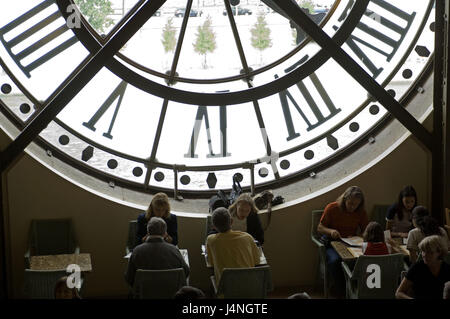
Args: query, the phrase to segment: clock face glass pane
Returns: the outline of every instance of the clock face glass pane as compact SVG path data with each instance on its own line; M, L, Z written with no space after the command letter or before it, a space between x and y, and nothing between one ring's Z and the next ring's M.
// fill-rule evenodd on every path
M243 0L231 3L217 0L192 1L191 13L185 14L190 1L168 0L82 88L40 135L55 155L97 176L143 188L172 189L176 181L180 190L204 191L229 187L230 175L239 174L243 186L272 182L311 170L364 137L389 114L353 77L325 52L272 1ZM140 1L104 1L106 7L91 9L92 0L75 1L88 25L70 26L80 20L71 20L60 8L73 3L67 0L9 1L0 14L0 63L1 109L21 129L48 102L52 93L58 94L74 72L117 32L118 26L139 7ZM424 70L433 53L434 25L433 1L367 0L303 1L308 16L330 37L334 38L345 52L397 100L401 101ZM105 15L101 22L94 19L100 11Z
M173 57L176 53L178 43L180 52L177 64L177 73L182 77L201 79L209 79L222 78L239 75L244 68L243 63L255 70L275 62L297 47L305 40L310 41L299 27L293 28L284 13L273 9L269 5L275 8L272 1L263 2L259 1L242 1L236 6L230 5L230 11L234 15L229 15L224 1L193 1L186 23L183 25L187 5L189 1L167 0L155 16L149 20L141 30L129 42L121 51L124 56L144 67L163 73L167 72L173 66ZM335 10L335 0L322 1L315 7L310 5L308 13L317 24L325 24L332 15L327 15L331 9ZM326 32L332 34L336 32L329 26ZM147 39L154 39L154 41L144 41ZM297 29L302 34L297 35Z
M104 68L86 86L64 109L57 118L90 140L111 149L133 156L144 158L149 156L151 151L162 103L161 99L128 85L119 78Z
M0 56L7 67L37 100L43 101L49 97L60 83L87 57L88 52L69 29L66 22L61 16L54 1L46 1L42 2L34 0L12 1L6 0L1 2L2 8L0 12L0 39L3 44L0 48Z

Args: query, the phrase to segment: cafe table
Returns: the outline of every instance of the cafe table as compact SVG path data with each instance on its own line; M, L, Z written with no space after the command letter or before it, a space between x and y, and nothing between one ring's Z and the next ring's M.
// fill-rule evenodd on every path
M347 262L348 261L354 261L360 256L363 254L361 246L350 246L341 241L333 241L332 240L331 245L336 251L343 261ZM409 252L406 248L406 245L399 245L400 252L399 250L399 252L406 256L409 256Z
M180 252L187 265L189 266L189 261L188 250L186 249L179 249ZM129 260L129 257L130 259L132 253L131 252L129 253L125 256L123 257L128 260Z
M74 264L79 266L82 272L91 272L92 270L91 257L89 253L83 253L79 254L67 254L51 255L31 256L30 261L30 270L56 270L67 269L68 265Z

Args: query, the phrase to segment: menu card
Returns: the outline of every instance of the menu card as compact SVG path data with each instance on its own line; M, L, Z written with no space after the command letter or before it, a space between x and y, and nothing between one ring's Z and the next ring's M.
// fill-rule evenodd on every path
M352 236L354 237L341 238L341 240L345 243L350 246L359 247L361 247L363 243L363 238L358 236Z

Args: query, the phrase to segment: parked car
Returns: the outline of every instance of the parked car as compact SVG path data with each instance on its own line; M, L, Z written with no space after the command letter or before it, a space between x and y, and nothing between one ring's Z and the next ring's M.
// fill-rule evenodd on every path
M314 13L328 13L329 9L325 7L320 6L316 6L315 8L314 6Z
M250 9L246 8L238 7L237 11L237 15L251 15L252 13L252 11ZM236 15L236 7L234 6L231 7L233 15ZM223 14L225 17L227 14L227 13L226 9L224 9Z
M184 8L177 8L174 14L177 17L184 17L186 9ZM191 9L189 16L192 17L202 16L203 12L200 10Z
M260 4L261 5L258 5L257 9L258 13L266 14L274 12L275 11L270 8L270 7Z

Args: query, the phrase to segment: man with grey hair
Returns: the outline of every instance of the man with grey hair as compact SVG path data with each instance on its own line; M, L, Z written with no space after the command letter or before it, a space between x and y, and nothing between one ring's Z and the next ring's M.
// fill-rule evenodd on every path
M186 277L187 278L189 274L189 267L186 263L177 247L164 241L164 237L167 236L167 226L164 220L158 217L152 217L147 225L148 236L145 242L135 247L130 258L125 278L129 285L133 287L135 275L137 269L150 270L160 270L180 268L184 269Z
M254 241L252 236L245 232L231 230L232 220L230 213L226 208L221 207L214 210L212 214L212 221L213 227L219 232L216 234L212 234L207 237L206 246L208 262L214 266L214 270L216 282L219 283L222 272L224 268L248 268L256 266L260 260L260 252Z

